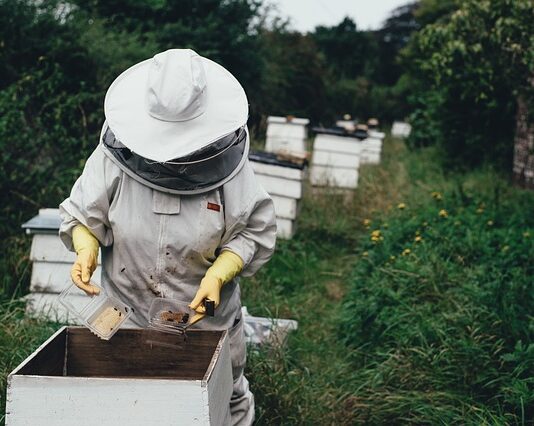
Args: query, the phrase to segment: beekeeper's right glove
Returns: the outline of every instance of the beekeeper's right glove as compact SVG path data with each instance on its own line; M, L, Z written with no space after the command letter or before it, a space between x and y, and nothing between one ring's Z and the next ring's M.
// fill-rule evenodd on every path
M76 260L71 270L71 278L75 285L87 293L88 295L99 294L100 289L90 283L90 279L97 266L97 261L99 246L99 242L89 230L83 225L78 225L73 228L72 235L73 245L77 255Z

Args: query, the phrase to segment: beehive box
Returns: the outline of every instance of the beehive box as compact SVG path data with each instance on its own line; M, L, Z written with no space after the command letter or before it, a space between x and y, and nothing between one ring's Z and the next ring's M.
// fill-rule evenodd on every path
M248 155L258 181L270 195L273 200L276 215L277 225L277 233L278 237L287 239L292 238L296 230L296 220L299 212L300 204L304 189L304 181L306 177L306 164L298 165L285 161L277 159L275 154L269 153L255 152Z
M275 153L281 151L287 151L301 153L306 151L305 143L307 135L307 131L306 127L310 120L303 118L285 117L269 116L267 122L266 142L265 151Z
M411 125L407 123L398 121L395 121L392 126L392 128L391 132L392 136L401 138L405 138L409 136L411 132Z
M316 130L317 134L314 143L310 176L311 184L315 186L326 186L338 188L352 189L357 187L359 173L360 157L362 148L362 144L358 138L338 132L326 130Z
M87 329L79 327L63 327L58 331L8 375L7 386L6 426L31 425L92 425L108 426L125 425L229 425L229 404L232 391L232 375L227 331L189 331L185 344L179 336L138 329L120 329L110 341L100 340ZM146 333L156 333L161 345L149 345L146 340L151 337Z
M32 236L32 242L30 254L30 260L32 264L32 269L29 294L25 296L27 312L32 315L38 315L63 322L68 320L74 323L78 321L75 317L69 316L65 307L57 302L57 298L62 291L71 284L70 271L76 257L75 253L68 251L60 240L58 233L61 220L58 209L45 208L39 210L39 214L21 226ZM85 304L84 296L81 292L80 295L69 295L69 301L76 307L80 307ZM100 286L101 267L99 254L97 268L93 274L92 281Z
M382 140L377 138L372 137L368 137L362 141L362 146L360 164L379 164L381 158Z

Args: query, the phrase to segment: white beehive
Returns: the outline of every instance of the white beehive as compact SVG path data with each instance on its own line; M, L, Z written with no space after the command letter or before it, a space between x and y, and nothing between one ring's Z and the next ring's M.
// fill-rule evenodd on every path
M392 136L400 138L405 138L409 136L411 132L411 125L407 123L398 121L394 121L391 132Z
M25 296L27 312L32 315L42 315L52 320L78 322L78 318L68 315L66 308L57 302L57 298L62 291L71 284L70 271L76 257L75 253L68 251L61 241L58 235L59 226L61 222L58 209L45 208L39 210L39 215L22 225L28 234L33 235L30 256L32 264L32 269L29 294ZM86 302L84 293L78 295L69 295L69 301L76 307L82 307ZM95 284L100 285L101 269L99 265L93 274L92 280ZM100 266L100 254L97 261Z
M306 143L307 131L306 127L310 120L303 118L285 117L269 116L267 122L266 142L265 151L276 153L281 151L285 151L301 153L306 151Z
M228 337L226 331L190 330L186 341L180 336L139 329L120 329L109 342L101 340L84 327L62 327L13 371L7 378L6 426L38 425L51 426L182 425L230 425L229 406L233 385ZM155 340L159 344L149 344Z
M302 197L304 188L304 180L306 176L306 172L305 165L296 165L286 161L277 160L276 155L268 153L251 153L249 157L257 179L273 200L277 221L277 233L278 237L287 239L292 238L296 230L296 220L299 210L300 201Z
M378 164L380 163L382 144L382 140L377 138L372 137L368 137L362 141L361 164Z
M315 186L325 186L350 189L357 187L358 179L358 174L362 145L359 139L337 132L333 132L327 131L323 132L317 131L314 145L310 175L311 184Z
M340 127L349 132L353 132L355 130L356 126L356 125L355 121L351 120L340 120L336 121L336 126L339 127Z

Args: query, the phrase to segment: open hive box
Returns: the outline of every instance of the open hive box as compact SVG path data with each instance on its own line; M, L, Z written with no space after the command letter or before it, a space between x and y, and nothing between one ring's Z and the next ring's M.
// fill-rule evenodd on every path
M229 423L229 404L232 391L232 378L228 338L225 331L193 330L187 333L187 341L180 336L139 329L120 329L110 341L101 340L83 327L62 327L13 371L8 377L6 416L6 425L154 425L221 425ZM159 344L155 345L146 343L155 336Z

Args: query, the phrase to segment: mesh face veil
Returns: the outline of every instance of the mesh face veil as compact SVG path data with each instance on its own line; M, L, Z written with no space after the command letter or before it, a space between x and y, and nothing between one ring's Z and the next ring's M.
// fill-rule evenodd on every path
M107 127L103 132L102 143L115 161L126 172L149 186L175 193L198 193L207 192L222 185L243 163L243 158L247 156L248 146L248 135L245 127L241 127L231 134L227 135L191 154L165 162L156 162L147 159L133 152L117 139L111 129Z

